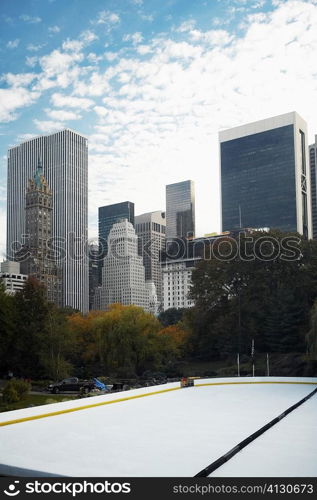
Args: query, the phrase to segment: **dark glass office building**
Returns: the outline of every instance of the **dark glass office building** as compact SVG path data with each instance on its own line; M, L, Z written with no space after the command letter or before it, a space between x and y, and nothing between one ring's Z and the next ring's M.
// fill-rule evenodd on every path
M166 239L181 237L190 238L195 236L195 203L194 182L191 180L181 182L172 184L166 186Z
M89 307L90 311L93 308L95 291L99 284L99 245L94 244L90 244L88 248L89 252Z
M101 271L103 258L107 255L107 242L108 236L113 225L114 224L121 221L123 219L127 219L134 226L135 222L134 209L134 203L129 201L125 201L120 203L99 207L98 212L99 241L100 266L99 275L99 282L101 285Z
M306 171L307 148L306 139L306 123L294 112L220 132L222 215L222 230L226 231L240 228L275 228L285 231L297 231L307 237L311 237L311 222L310 179Z

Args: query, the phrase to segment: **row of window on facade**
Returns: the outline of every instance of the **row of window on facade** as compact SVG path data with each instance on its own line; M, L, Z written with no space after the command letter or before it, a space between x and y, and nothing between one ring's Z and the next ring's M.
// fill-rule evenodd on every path
M135 229L137 233L139 233L146 232L151 230L156 232L165 234L166 230L166 227L163 225L153 222L147 222L143 223L135 224Z

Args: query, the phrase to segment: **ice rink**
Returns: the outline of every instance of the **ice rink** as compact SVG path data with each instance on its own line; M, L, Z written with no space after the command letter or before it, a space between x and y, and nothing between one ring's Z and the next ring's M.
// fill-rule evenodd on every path
M317 379L299 378L245 378L196 380L194 387L179 389L179 383L163 385L8 412L0 414L0 474L34 475L38 473L68 476L129 477L159 476L164 477L192 477L254 432L311 392L317 387ZM214 472L211 476L317 476L317 395L315 395Z

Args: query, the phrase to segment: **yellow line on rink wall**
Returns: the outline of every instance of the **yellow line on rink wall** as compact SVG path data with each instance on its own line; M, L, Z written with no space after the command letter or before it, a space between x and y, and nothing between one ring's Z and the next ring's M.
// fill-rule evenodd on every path
M181 387L171 388L147 393L115 399L113 400L100 402L82 406L78 407L70 408L58 411L37 415L22 418L1 422L0 423L0 427L30 421L36 420L49 417L56 416L73 412L102 406L120 402L136 399L144 397L172 391L179 390Z
M0 422L0 427L36 420L49 417L61 415L87 409L98 407L145 397L169 392L181 389L181 386L171 388L130 396L120 398L81 406L37 415ZM247 381L243 382L221 382L199 383L194 385L193 387L213 386L228 385L262 384L294 384L317 385L317 382L283 381Z

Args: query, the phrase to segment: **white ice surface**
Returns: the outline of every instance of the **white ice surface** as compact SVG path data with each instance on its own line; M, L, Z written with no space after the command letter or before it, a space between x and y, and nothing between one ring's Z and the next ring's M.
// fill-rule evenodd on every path
M0 427L0 464L35 470L58 475L75 476L131 477L160 476L193 476L245 438L313 390L315 386L299 384L248 384L244 385L222 385L188 388L46 418ZM171 388L179 384L168 384L137 390L4 413L0 415L1 421L5 421L103 401ZM231 381L227 379L210 379L210 383ZM249 381L268 381L268 378L254 378ZM286 379L281 380L303 381L306 379ZM233 382L249 380L234 378ZM311 453L317 453L315 444ZM288 455L289 463L293 457ZM197 383L207 382L200 379ZM277 377L270 380L277 381Z
M317 477L317 394L301 406L259 437L213 473L209 477Z

